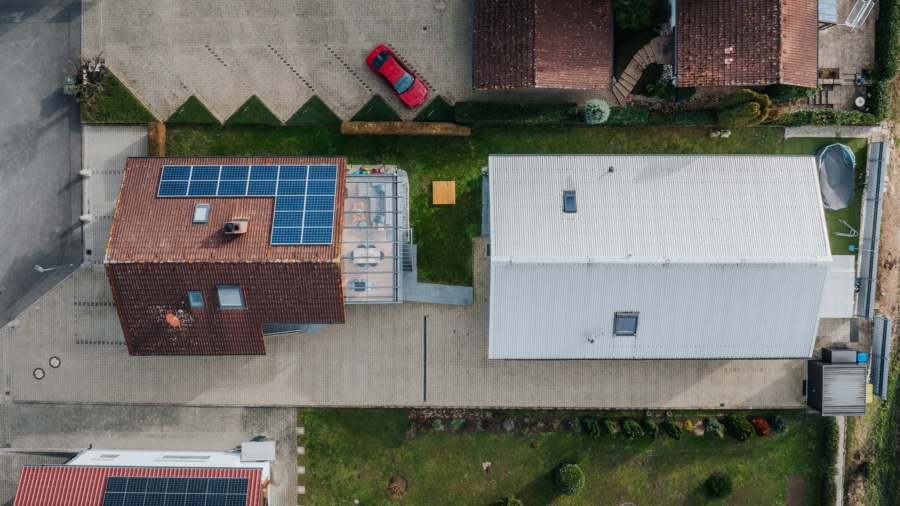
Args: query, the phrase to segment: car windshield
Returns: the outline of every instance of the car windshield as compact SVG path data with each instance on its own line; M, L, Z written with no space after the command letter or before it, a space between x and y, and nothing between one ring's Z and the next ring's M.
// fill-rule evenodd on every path
M413 84L415 80L409 73L405 73L394 83L394 87L397 93L401 94L407 91Z
M382 51L373 59L372 63L373 67L378 68L382 66L384 62L388 60L391 57L387 51Z

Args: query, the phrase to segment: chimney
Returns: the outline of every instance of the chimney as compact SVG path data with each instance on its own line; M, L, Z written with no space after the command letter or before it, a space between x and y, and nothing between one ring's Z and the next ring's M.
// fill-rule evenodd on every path
M227 235L240 235L246 233L248 230L249 222L249 218L231 218L233 219L225 223L224 228L224 233Z

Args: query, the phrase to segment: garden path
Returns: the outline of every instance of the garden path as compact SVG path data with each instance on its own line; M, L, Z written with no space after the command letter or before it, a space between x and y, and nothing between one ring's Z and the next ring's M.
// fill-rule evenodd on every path
M613 87L613 92L620 106L626 106L633 90L647 66L653 63L673 65L674 57L672 50L672 37L668 35L660 35L652 40L639 51L635 55Z

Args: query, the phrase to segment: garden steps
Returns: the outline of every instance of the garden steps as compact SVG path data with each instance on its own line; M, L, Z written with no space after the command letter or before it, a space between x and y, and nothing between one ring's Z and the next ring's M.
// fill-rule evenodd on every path
M644 70L652 63L673 64L673 56L667 48L671 47L671 36L665 36L661 35L653 39L637 52L618 79L612 90L620 105L625 106Z

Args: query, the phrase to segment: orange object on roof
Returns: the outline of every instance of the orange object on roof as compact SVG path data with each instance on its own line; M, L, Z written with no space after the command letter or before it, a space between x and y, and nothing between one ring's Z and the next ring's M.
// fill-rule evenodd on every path
M179 318L173 314L172 313L168 313L167 315L166 313L166 320L171 326L176 327L180 326L181 323Z

